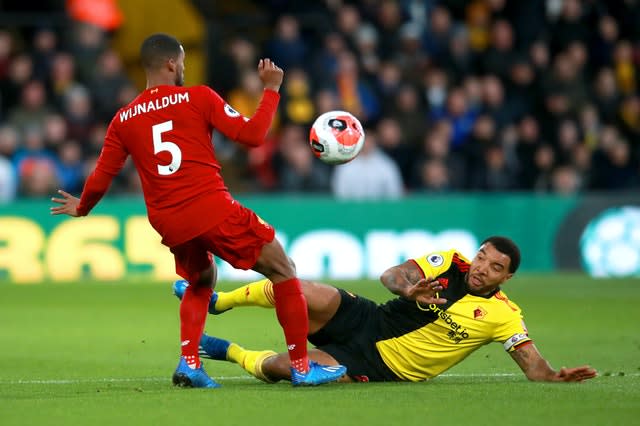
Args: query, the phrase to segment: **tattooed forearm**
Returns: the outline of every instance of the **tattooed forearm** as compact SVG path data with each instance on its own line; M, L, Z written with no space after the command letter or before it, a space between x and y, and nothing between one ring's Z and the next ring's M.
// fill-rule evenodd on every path
M393 267L385 271L381 277L381 281L392 293L403 296L405 293L407 288L417 283L422 278L422 274L418 267L412 262L407 262Z
M529 379L534 381L543 380L550 380L555 376L556 372L540 354L534 344L529 344L517 349L510 354L514 360Z

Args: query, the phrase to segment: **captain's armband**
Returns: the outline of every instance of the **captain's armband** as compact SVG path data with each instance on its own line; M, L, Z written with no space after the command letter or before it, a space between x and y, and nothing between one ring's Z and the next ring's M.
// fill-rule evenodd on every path
M523 343L531 341L530 337L525 333L517 333L512 336L503 343L503 346L506 352L511 352Z

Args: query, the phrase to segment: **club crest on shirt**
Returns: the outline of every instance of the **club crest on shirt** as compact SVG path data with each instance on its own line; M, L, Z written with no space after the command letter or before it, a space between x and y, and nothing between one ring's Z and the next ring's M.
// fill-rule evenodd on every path
M487 315L487 311L480 306L478 306L473 312L475 321L476 320L481 320Z
M230 117L239 117L240 115L241 114L229 105L230 104L225 104L224 106L224 110L226 114Z
M440 266L444 263L444 259L441 255L437 254L432 254L427 257L428 262L431 266L436 267Z

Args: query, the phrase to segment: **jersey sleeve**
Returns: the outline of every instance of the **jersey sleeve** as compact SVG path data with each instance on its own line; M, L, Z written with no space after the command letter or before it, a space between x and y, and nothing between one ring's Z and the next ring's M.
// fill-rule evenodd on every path
M265 89L260 103L253 116L249 118L244 116L233 108L220 97L217 93L210 88L205 86L200 86L200 92L204 98L205 105L203 107L206 117L210 124L227 137L247 146L254 147L262 144L266 135L270 128L278 106L280 96L276 91Z
M448 250L450 251L433 252L417 258L412 259L419 267L422 271L425 277L431 277L435 278L445 272L450 268L455 250Z
M494 337L494 340L503 344L504 350L510 353L514 351L519 347L532 341L528 334L520 309L516 307L517 310L512 312L508 319L498 327L496 329ZM516 305L513 302L509 302L512 307Z
M114 178L124 166L128 153L118 136L113 121L112 121L106 133L104 144L97 162L95 169L86 181L77 210L79 216L86 216L105 194Z

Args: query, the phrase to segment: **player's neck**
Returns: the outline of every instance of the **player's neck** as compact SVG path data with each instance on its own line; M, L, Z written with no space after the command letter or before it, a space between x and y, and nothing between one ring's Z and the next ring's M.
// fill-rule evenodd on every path
M159 75L157 76L148 76L146 85L146 89L153 88L159 86L175 86L175 80L170 77Z

